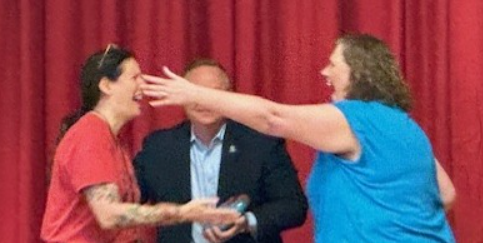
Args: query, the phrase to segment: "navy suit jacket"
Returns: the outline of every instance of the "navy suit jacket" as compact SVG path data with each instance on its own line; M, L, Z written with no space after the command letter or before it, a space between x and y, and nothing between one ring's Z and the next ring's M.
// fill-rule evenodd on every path
M223 201L234 195L247 194L251 200L248 210L254 213L257 220L257 236L255 240L249 233L236 235L227 243L248 243L252 242L277 243L282 242L280 232L285 229L299 226L304 223L307 213L307 201L299 182L296 171L285 148L285 140L263 135L240 124L228 120L223 142L218 189L218 197ZM170 129L155 131L145 138L142 149L135 158L135 167L138 180L144 202L166 202L185 203L191 200L190 165L190 122L185 122ZM191 223L173 226L163 226L158 229L157 241L161 243L191 243Z

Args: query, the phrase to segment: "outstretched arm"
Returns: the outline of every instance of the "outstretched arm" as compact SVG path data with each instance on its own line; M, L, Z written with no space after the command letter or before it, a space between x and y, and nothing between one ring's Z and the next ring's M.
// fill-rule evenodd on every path
M148 82L142 86L145 95L155 98L149 103L154 106L197 104L212 110L261 132L269 135L288 138L308 145L318 150L335 153L344 154L358 153L359 146L343 114L334 106L329 104L319 105L286 105L277 103L255 96L222 91L198 86L173 73L169 69L164 68L165 73L170 79L144 75L144 79Z
M123 203L120 198L118 191L118 187L113 183L93 185L82 191L88 203L100 226L105 229L120 228L141 225L169 225L191 221L197 221L215 224L228 223L233 223L240 215L234 211L226 209L214 209L215 200L207 199L194 200L184 205L179 205L171 203L160 203L153 205L143 205L132 203Z

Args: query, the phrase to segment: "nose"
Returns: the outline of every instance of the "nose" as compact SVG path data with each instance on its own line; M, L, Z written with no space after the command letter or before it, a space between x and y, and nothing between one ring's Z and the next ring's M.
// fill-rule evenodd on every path
M136 82L138 86L139 86L146 83L143 77L141 76L143 75L139 75L136 79Z

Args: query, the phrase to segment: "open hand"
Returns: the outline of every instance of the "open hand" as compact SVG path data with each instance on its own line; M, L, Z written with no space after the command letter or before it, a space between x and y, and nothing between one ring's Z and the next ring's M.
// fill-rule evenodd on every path
M144 95L152 99L148 102L152 106L181 105L186 105L192 102L191 98L196 92L197 86L191 83L187 80L182 77L177 75L170 71L167 67L163 67L163 71L167 78L165 78L149 75L143 75L143 78L146 82L140 86L142 90Z
M236 210L225 208L215 208L217 199L194 199L189 202L181 206L180 207L180 213L185 221L190 221L199 222L205 224L219 225L222 224L233 224L237 222L240 218L240 214Z

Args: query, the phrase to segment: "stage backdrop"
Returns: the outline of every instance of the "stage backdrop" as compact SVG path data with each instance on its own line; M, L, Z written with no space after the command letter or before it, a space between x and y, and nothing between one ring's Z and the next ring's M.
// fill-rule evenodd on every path
M0 172L1 214L0 237L2 242L40 243L39 232L46 196L46 170L54 150L54 142L61 118L78 106L78 77L81 64L88 55L112 42L135 51L144 71L151 74L160 74L161 66L166 65L179 72L185 63L195 57L202 56L216 58L226 65L239 92L255 94L280 102L297 104L327 101L328 91L319 72L326 63L335 38L343 32L365 32L373 34L388 42L399 60L416 98L416 105L413 115L426 131L434 145L434 151L456 185L458 196L457 204L448 215L459 243L483 243L483 143L482 139L483 119L483 0L363 0L355 1L333 0L154 0L133 1L93 0L2 0L0 4L0 52L3 57L0 76L2 86L0 110ZM138 150L143 137L152 130L173 125L183 119L182 110L175 108L153 109L145 106L145 113L128 127L124 134L134 153ZM314 150L290 141L289 147L303 184L311 166ZM312 242L312 222L309 218L304 227L286 232L284 236L287 243Z

